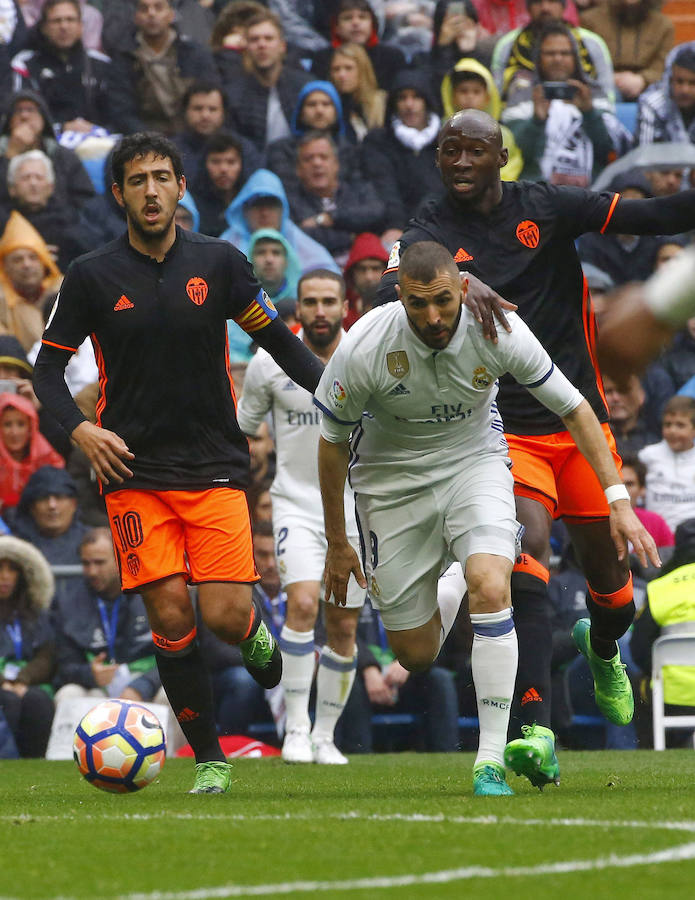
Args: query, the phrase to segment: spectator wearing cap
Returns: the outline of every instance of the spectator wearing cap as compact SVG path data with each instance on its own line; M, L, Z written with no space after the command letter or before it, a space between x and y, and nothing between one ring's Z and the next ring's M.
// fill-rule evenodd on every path
M266 10L251 17L246 26L246 46L243 52L244 66L231 80L225 82L224 86L228 99L232 125L237 132L252 141L261 153L269 143L291 135L290 122L301 89L311 78L306 72L287 63L286 58L287 48L281 21L272 11Z
M267 147L266 156L267 167L278 175L287 189L296 187L296 178L295 164L298 139L309 131L325 133L330 136L337 146L341 169L346 180L353 181L360 177L362 169L360 153L360 149L347 133L340 96L332 82L318 80L307 83L300 92L290 125L292 135L273 142Z
M0 128L0 205L8 203L9 193L7 183L8 166L12 158L33 150L41 150L49 159L55 172L54 192L59 203L79 208L95 195L93 184L80 159L74 151L58 144L51 115L46 102L41 95L31 90L20 90L9 98L8 110Z
M637 136L639 144L662 142L695 142L695 40L675 47L667 57L663 75L660 81L647 89L639 98L638 111Z
M581 264L591 263L608 274L616 286L637 280L646 280L652 272L660 238L652 235L624 235L591 233L582 235L576 243ZM636 170L617 176L611 183L611 190L618 192L625 198L643 199L652 196L651 188L644 175Z
M64 469L46 465L33 473L22 493L15 514L10 523L13 535L27 541L41 551L51 565L76 565L80 564L79 547L87 528L81 521L78 512L77 487L72 477ZM61 576L58 581L57 592L70 592L79 581L80 576Z
M297 254L303 273L318 268L328 268L340 274L339 269L327 249L299 228L291 218L288 200L282 183L276 174L266 169L260 169L253 173L225 212L228 227L220 237L229 241L246 254L248 250L251 234L260 228L272 228L282 233Z
M111 111L114 127L124 133L152 130L172 136L183 128L183 99L187 89L194 80L203 79L218 82L217 71L210 51L178 31L174 25L175 13L173 0L137 0L133 21L135 38L132 46L123 45L113 54L110 85Z
M352 183L343 179L336 145L326 134L309 132L298 141L296 171L299 184L297 189L288 191L288 198L294 219L306 233L327 248L338 264L344 263L356 234L365 231L382 231L385 218L385 204L368 180Z
M83 43L82 8L80 0L45 0L38 22L32 31L27 49L21 51L12 60L14 90L30 89L40 94L46 101L52 118L62 131L90 132L95 125L106 127L110 126L108 81L111 62L109 58L98 51L86 49Z
M342 324L346 330L361 316L367 312L374 306L381 277L387 263L388 255L379 236L373 233L365 232L356 237L345 265L344 274L348 304L348 312Z
M382 235L385 245L391 246L423 201L430 197L439 197L442 193L441 179L436 164L436 149L441 120L436 110L436 103L431 93L428 74L421 70L404 70L395 76L387 101L384 127L369 131L362 145L364 167L385 206L384 225L388 232Z
M612 110L615 102L615 90L612 61L605 44L600 37L587 29L574 27L566 18L566 0L526 0L529 16L528 24L501 37L495 46L491 69L503 100L507 104L516 104L529 99L533 89L538 52L538 40L544 29L551 24L562 22L567 25L577 46L579 63L583 79L592 84L595 103L603 110Z
M17 337L27 353L43 333L45 317L43 313L45 306L53 301L62 281L62 275L49 252L47 245L37 230L18 211L13 211L0 238L0 325Z
M580 18L582 26L598 34L605 42L611 55L615 72L615 84L625 101L635 101L644 90L662 77L667 54L673 45L674 35L674 25L671 19L660 10L661 0L610 0L593 8L582 12Z
M365 0L338 0L330 23L331 47L320 50L313 56L312 71L317 78L327 79L334 48L349 44L356 44L364 48L372 65L378 86L384 90L390 90L396 73L407 66L404 54L397 46L379 42L379 22L372 4Z
M692 587L695 577L695 519L687 519L679 524L675 531L675 545L673 554L660 571L659 576L647 584L647 602L638 613L633 626L630 645L633 659L643 672L642 689L639 693L643 702L636 705L637 727L641 747L651 747L651 710L650 693L652 645L661 634L692 634L695 630L695 592ZM692 715L695 704L695 666L665 667L663 673L665 710L666 715ZM692 728L686 731L669 729L666 733L668 746L685 746L688 741L692 745Z

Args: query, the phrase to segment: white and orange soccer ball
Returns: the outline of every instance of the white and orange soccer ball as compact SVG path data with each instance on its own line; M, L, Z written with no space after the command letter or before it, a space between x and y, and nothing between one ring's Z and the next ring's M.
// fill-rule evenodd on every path
M156 716L142 705L124 700L112 699L98 704L85 715L76 728L73 744L73 756L80 771L87 781L104 791L122 793L137 791L151 783L159 774L164 764L166 753L165 736L161 725Z

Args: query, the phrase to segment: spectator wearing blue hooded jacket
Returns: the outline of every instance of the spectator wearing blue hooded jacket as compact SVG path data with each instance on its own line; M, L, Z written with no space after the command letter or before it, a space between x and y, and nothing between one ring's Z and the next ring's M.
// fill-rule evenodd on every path
M318 80L307 83L300 92L290 125L292 135L270 143L266 151L266 166L278 175L288 190L295 189L297 180L295 168L298 139L310 131L328 134L337 146L342 176L344 180L351 181L357 180L362 174L360 149L349 137L346 131L341 100L338 92L331 82Z
M248 254L251 234L260 228L273 228L282 234L297 254L303 273L318 268L327 268L340 274L340 270L326 248L301 230L290 217L289 203L282 183L276 174L266 169L258 169L251 176L224 213L229 227L219 236L235 245L243 253Z
M302 273L298 257L287 240L280 232L269 228L263 228L254 232L250 241L248 255L256 276L283 318L294 313L297 299L297 285Z

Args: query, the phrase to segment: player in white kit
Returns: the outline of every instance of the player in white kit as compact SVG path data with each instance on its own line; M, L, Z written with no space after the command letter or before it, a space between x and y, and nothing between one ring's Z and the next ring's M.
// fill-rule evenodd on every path
M479 747L473 774L474 794L508 795L503 759L517 664L517 644L510 604L510 577L519 539L507 446L495 401L498 377L508 371L561 418L597 475L610 503L611 532L621 559L626 555L628 539L641 559L659 563L656 548L632 510L602 430L589 404L557 368L520 318L510 314L511 333L500 330L496 344L484 339L482 327L462 304L462 287L456 263L443 245L425 241L408 247L399 264L400 301L372 310L352 327L327 365L314 397L323 414L319 447L319 472L328 544L325 590L343 604L348 577L356 576L364 586L369 581L371 601L379 608L392 650L407 670L418 671L432 664L454 620L467 583L474 636L472 663L480 726ZM348 467L364 548L365 577L345 534L343 490ZM437 582L443 570L453 559L458 562L441 581L438 598Z
M283 657L283 685L287 717L282 756L287 763L345 764L348 760L334 745L334 729L351 690L356 670L355 637L358 615L366 593L352 576L348 589L347 607L343 609L328 603L325 608L327 643L321 650L317 675L316 719L311 734L308 706L315 665L314 632L327 549L317 467L317 451L321 414L313 403L311 394L293 382L265 351L259 349L248 367L236 416L244 433L254 435L269 411L273 415L278 467L271 489L276 554L281 580L288 596L286 620L278 641ZM341 326L347 311L343 278L328 270L314 270L301 278L298 285L297 315L302 327L300 338L324 363L328 361L344 334ZM354 548L359 546L352 491L346 485L343 494L348 537Z

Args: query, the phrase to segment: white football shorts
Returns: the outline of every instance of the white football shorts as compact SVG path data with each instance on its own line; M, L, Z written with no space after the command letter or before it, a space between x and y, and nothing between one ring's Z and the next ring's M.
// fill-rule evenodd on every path
M521 530L516 518L512 476L503 456L483 455L454 477L413 493L394 495L389 498L356 495L358 523L366 549L365 570L372 604L380 611L385 628L395 631L416 628L430 621L437 608L437 579L453 560L458 560L465 570L466 560L472 554L483 553L501 556L513 562L520 551L518 544Z

